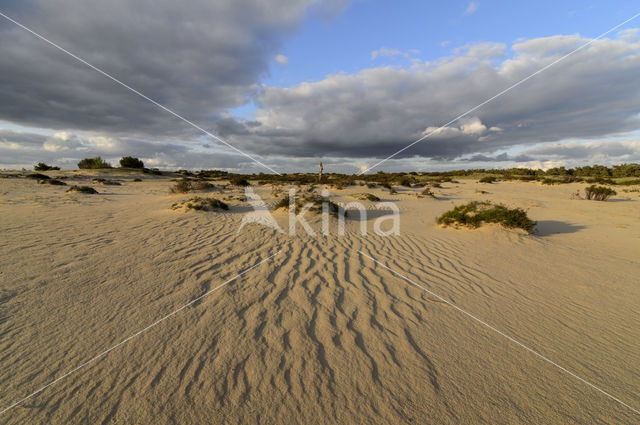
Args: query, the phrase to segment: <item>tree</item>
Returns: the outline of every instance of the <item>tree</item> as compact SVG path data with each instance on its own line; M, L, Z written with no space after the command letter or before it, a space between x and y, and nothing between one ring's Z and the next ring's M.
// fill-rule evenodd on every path
M79 169L93 169L112 168L110 164L102 160L100 156L93 158L86 158L82 160L77 164Z
M134 157L128 156L120 159L119 163L122 168L137 168L139 169L144 168L144 162L139 159Z

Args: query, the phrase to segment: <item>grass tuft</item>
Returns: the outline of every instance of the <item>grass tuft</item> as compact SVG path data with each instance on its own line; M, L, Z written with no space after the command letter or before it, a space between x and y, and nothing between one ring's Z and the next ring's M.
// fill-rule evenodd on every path
M93 188L89 186L79 186L75 185L70 187L67 191L68 192L77 192L89 194L98 194L98 192Z

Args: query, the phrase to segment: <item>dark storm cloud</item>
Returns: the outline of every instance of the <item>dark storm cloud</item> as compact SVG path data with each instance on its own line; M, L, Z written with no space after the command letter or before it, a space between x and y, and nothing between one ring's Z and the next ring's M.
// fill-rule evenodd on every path
M3 12L152 98L191 120L206 126L212 123L217 114L246 102L257 90L260 77L265 74L284 37L295 29L310 6L321 3L330 14L347 3L343 1L289 0L194 0L187 2L164 0L129 1L125 0L27 0L20 2L2 0L0 6ZM0 119L20 124L45 128L83 130L116 134L156 136L187 136L195 134L192 128L11 23L0 17Z

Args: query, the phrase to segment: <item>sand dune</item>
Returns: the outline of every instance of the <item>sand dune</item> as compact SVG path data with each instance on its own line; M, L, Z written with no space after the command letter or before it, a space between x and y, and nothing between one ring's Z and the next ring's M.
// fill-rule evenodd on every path
M536 183L503 183L481 186L471 179L437 189L439 200L416 198L416 190L404 189L394 196L381 189L365 190L397 204L401 212L400 236L361 235L356 220L348 220L345 236L291 236L253 224L236 233L248 205L231 199L229 212L186 212L169 210L170 204L189 195L168 195L169 181L161 178L135 183L123 175L123 186L96 186L100 195L67 194L65 187L45 186L23 179L0 179L0 277L2 281L0 301L0 410L8 406L272 254L281 251L274 258L0 416L0 423L181 423L374 423L506 424L511 423L639 423L639 415L476 322L361 255L362 251L636 408L640 408L640 317L638 313L640 228L638 193L623 194L610 203L571 200L569 195L584 185L541 186ZM439 228L434 217L456 204L471 199L490 199L525 208L539 224L538 234L530 235L489 226L473 231ZM360 186L332 192L336 201L354 200L348 194L364 191ZM286 225L286 213L276 213L277 220ZM267 199L270 188L255 189ZM491 193L476 194L478 187Z

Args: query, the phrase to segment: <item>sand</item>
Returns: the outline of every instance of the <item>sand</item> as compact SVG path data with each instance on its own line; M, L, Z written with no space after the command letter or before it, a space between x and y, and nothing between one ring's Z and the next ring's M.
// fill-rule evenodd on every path
M102 173L49 172L70 177L67 184L90 184L100 195L69 194L64 186L40 185L30 179L0 178L0 410L7 407L271 255L280 252L271 259L0 415L0 424L154 424L225 423L235 424L330 423L539 424L640 423L638 414L366 258L362 251L634 408L640 410L640 192L621 192L609 203L570 199L584 184L549 186L523 182L477 183L474 179L445 184L435 191L439 199L417 198L420 189L399 189L399 194L357 186L331 192L334 201L353 201L351 194L368 191L400 208L401 235L385 237L372 233L374 221L384 213L371 210L367 235L362 237L354 214L347 222L345 235L286 235L253 223L236 232L250 205L237 199L225 200L232 207L226 212L170 210L172 204L195 195L169 195L169 178L143 175L144 182L131 181L138 174L111 172L104 175L123 181L121 186L94 185L88 178ZM490 225L472 231L437 227L435 217L457 204L481 198L527 209L530 217L539 222L537 234L531 235ZM240 197L242 189L229 189L197 196ZM272 202L270 186L253 186L266 202ZM287 213L277 212L273 216L287 229ZM319 228L320 219L308 213L314 227Z

